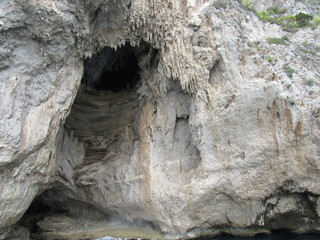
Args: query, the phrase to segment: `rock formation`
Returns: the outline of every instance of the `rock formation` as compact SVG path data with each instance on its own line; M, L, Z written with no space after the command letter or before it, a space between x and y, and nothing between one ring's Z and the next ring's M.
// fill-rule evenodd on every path
M319 16L320 12L318 0L254 1L212 0L83 0L0 0L0 239L29 239L29 234L46 239L69 238L73 239L106 235L155 238L190 238L203 235L214 235L223 232L239 235L248 235L280 229L302 232L320 230L320 133ZM300 12L314 17L311 23L303 26L292 22ZM277 12L286 12L281 19L276 17Z

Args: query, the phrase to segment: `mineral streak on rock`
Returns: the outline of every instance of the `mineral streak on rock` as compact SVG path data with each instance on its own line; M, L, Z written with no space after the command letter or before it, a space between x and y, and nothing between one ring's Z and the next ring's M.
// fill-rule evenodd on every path
M0 0L0 239L28 239L35 236L44 239L78 239L104 236L158 238L188 238L225 232L237 235L248 235L280 229L303 232L320 230L320 149L320 105L319 4L317 0L268 1L264 0L241 1L225 0L80 0ZM293 16L302 12L314 17L307 26L292 26ZM284 22L276 24L261 18L261 11L276 13L278 9Z

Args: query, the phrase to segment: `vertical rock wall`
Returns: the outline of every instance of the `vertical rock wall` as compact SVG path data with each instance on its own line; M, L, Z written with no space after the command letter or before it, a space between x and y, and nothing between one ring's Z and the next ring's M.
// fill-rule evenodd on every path
M37 224L44 238L91 232L94 224L100 231L112 228L114 223L125 228L152 229L153 234L163 234L170 238L226 232L245 235L280 228L302 231L319 230L319 128L319 46L317 40L320 34L319 27L301 29L293 33L284 32L278 25L260 21L254 13L244 8L239 1L218 0L160 1L133 0L109 1L95 0L78 2L70 0L48 1L12 1L2 0L0 11L0 122L0 236L5 237L24 214L34 199L52 206L50 212L42 215ZM116 49L126 44L136 47L144 42L150 50L136 53L140 72L139 82L132 88L116 93L93 90L81 84L85 59L109 47ZM314 15L320 15L315 2L286 1L280 6L291 11L304 11ZM289 45L268 44L268 37L280 38L287 34L290 40ZM253 7L259 10L269 7L267 1L254 1ZM291 77L284 71L289 65L294 71ZM26 216L18 223L28 227Z

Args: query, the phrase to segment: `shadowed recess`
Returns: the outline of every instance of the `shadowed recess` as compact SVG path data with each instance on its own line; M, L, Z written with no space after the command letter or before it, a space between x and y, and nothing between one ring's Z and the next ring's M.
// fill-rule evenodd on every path
M107 47L84 62L84 74L82 79L82 83L79 89L70 113L66 121L66 129L73 130L75 134L79 139L88 143L94 143L101 142L102 140L118 134L124 129L132 125L139 106L139 96L137 90L139 86L141 72L143 71L139 66L140 62L147 59L152 65L152 59L147 56L156 56L157 51L153 49L146 43L142 43L138 46L134 47L127 44L117 49L117 50Z
M150 65L157 64L157 50L153 49L146 43L142 43L138 46L134 47L127 44L121 47L116 50L108 47L104 49L85 61L84 66L84 74L82 79L82 83L79 89L70 113L65 124L65 129L73 131L75 136L80 140L85 142L85 164L95 162L105 158L108 152L107 147L118 138L121 133L125 131L133 134L134 130L134 124L141 102L138 91L139 87L143 84L140 78ZM144 66L142 70L140 66Z
M98 91L111 91L115 93L129 89L134 87L140 79L140 73L141 69L138 65L138 61L139 57L140 57L148 52L149 48L146 44L142 43L139 47L133 47L128 44L125 45L116 50L108 47L105 48L100 52L94 55L90 58L85 61L84 68L84 75L82 79L82 83L89 87L94 89Z

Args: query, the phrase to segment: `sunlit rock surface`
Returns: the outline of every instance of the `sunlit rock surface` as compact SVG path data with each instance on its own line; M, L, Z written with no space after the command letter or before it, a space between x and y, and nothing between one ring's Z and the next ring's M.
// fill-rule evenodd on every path
M252 11L266 11L269 6L287 10L286 16L303 12L315 17L320 15L318 0L294 1L272 1L256 0L251 1L209 0L168 1L152 0L97 0L75 1L69 0L43 1L1 0L0 8L0 239L37 236L45 239L99 237L110 235L117 237L173 238L192 237L223 232L238 235L251 235L276 229L287 229L300 232L320 230L319 214L320 210L320 151L320 105L319 46L320 26L301 27L292 32L284 31L282 26L263 21ZM282 39L285 44L273 44L270 38Z

